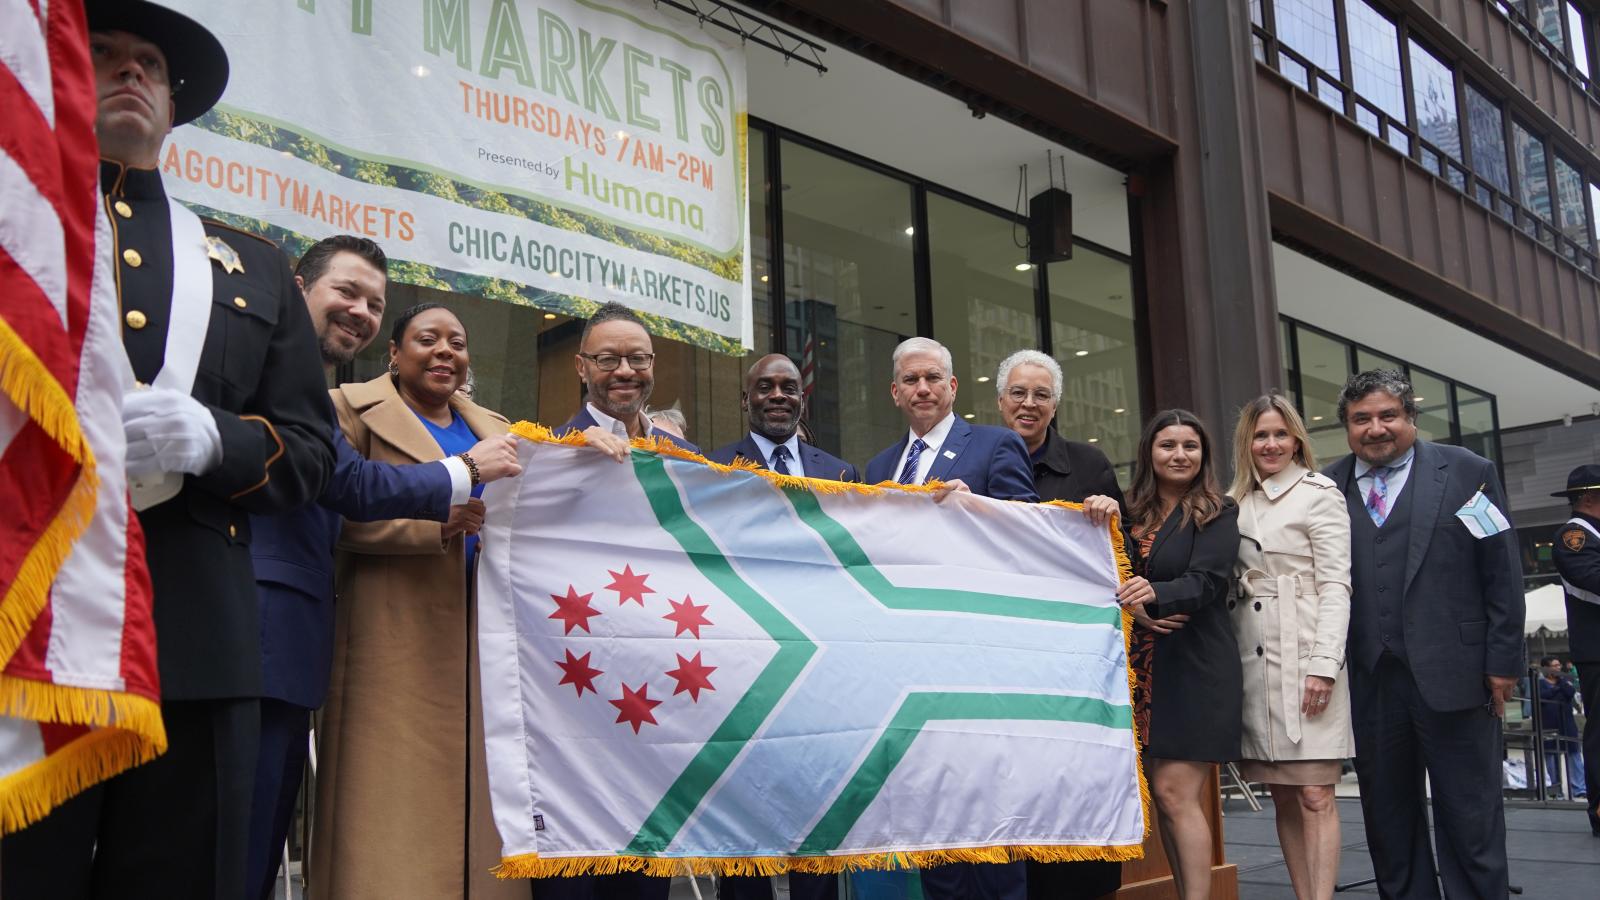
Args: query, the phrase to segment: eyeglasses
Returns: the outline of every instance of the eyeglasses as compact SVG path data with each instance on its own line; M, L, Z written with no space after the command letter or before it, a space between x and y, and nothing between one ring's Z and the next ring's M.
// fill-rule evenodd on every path
M651 368L655 357L654 353L637 353L624 356L615 354L592 354L580 352L580 356L590 361L601 371L609 372L618 369L622 361L626 360L630 368L635 371L644 371Z
M1027 388L1014 387L1007 390L1006 395L1012 402L1020 404L1026 402L1031 395L1036 404L1044 405L1054 402L1055 398L1052 392L1044 389L1035 389L1030 392Z

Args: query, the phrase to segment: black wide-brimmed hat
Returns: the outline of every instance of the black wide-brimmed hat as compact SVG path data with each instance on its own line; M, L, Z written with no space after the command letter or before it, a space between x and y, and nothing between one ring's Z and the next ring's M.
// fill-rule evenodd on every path
M201 24L186 16L160 5L142 0L89 0L86 4L89 31L122 31L137 35L159 47L167 61L174 111L173 125L191 122L206 112L219 100L228 82L229 68L227 54L219 40Z
M1551 496L1558 497L1567 497L1588 491L1600 491L1600 465L1590 464L1577 466L1569 473L1566 490L1553 492Z

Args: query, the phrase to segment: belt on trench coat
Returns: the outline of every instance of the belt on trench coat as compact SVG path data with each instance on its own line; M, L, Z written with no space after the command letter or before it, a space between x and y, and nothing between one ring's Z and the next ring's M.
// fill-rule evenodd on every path
M1288 575L1273 576L1259 570L1249 569L1239 583L1249 596L1257 598L1279 598L1276 620L1278 645L1284 657L1280 662L1280 697L1288 739L1297 745L1302 737L1301 705L1302 685L1304 680L1298 649L1299 639L1298 605L1294 600L1307 590L1316 597L1316 583L1311 577ZM1290 602L1280 602L1288 597Z

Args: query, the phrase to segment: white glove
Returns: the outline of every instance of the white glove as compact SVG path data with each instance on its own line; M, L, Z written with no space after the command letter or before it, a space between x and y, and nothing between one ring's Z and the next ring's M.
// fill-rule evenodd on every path
M126 471L136 477L160 473L203 474L214 468L222 459L221 439L214 417L208 408L191 396L169 388L148 388L125 393L122 415L127 443Z

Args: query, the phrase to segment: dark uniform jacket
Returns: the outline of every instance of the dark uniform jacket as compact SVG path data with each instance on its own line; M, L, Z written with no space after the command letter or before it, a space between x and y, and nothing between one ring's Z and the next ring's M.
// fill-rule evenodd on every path
M180 494L140 513L152 581L163 698L180 700L255 697L261 693L258 605L249 549L252 513L277 513L312 502L321 492L334 463L322 365L308 308L293 281L286 256L270 242L207 220L203 230L235 251L244 270L225 271L222 262L210 261L213 290L211 315L191 394L212 411L222 443L221 463L203 476L187 476ZM163 364L174 277L171 224L160 173L102 161L101 177L111 229L125 348L137 380L151 383Z
M1569 522L1561 526L1555 537L1553 555L1555 564L1563 580L1569 585L1600 596L1600 540L1580 525ZM1568 620L1570 655L1574 661L1600 665L1600 604L1576 598L1569 591L1566 600ZM1600 530L1600 518L1575 513L1574 517L1583 519Z
M1088 496L1104 495L1116 500L1119 506L1124 506L1124 498L1113 469L1106 455L1092 444L1066 440L1053 427L1046 431L1046 439L1040 454L1032 459L1034 482L1039 497L1044 501L1057 500L1080 503Z

